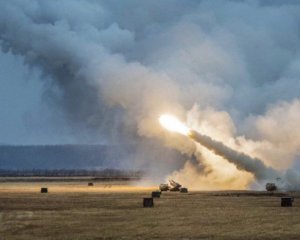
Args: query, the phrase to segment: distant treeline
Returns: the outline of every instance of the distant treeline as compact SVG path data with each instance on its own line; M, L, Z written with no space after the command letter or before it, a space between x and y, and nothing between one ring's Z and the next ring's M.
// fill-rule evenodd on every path
M0 145L0 169L22 170L39 169L79 169L112 168L122 169L127 163L127 160L135 157L135 147L132 145L115 146L109 145L56 145L34 146L8 146Z
M183 155L178 151L166 148L158 141L145 139L136 144L110 145L32 145L22 146L0 145L0 169L2 169L0 176L86 176L98 177L115 176L139 176L139 172L132 171L112 170L113 169L159 169L161 175L165 175L182 167L186 161L191 156ZM95 169L107 169L105 170L93 170ZM168 164L168 168L164 167Z
M75 169L59 169L53 170L43 169L21 170L10 170L0 169L0 177L83 177L106 178L123 179L130 178L140 179L144 175L144 171L125 170L109 169L97 170Z

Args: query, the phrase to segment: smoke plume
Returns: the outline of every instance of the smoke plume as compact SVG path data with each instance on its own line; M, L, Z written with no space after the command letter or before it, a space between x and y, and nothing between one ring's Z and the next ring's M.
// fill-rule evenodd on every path
M300 4L295 1L242 1L208 1L153 0L149 1L87 0L62 1L54 0L0 0L0 42L3 54L14 55L22 58L26 67L40 72L40 80L44 86L43 95L52 106L49 114L63 118L66 124L57 126L58 135L70 127L76 128L74 138L85 143L136 144L145 148L145 139L150 139L168 148L175 149L186 156L187 162L169 168L173 178L185 184L190 184L196 189L209 189L247 188L255 185L255 178L250 174L239 169L249 170L258 179L272 178L278 172L287 172L290 185L297 185L300 145L300 132L298 128L300 120L300 37L299 33L300 19ZM220 142L226 143L233 151L207 138L200 138L207 143L217 144L226 154L221 157L218 151L211 152L176 134L171 134L162 129L157 120L161 113L171 113L186 121L191 128ZM141 154L138 158L139 164L150 161ZM150 169L157 171L154 159ZM173 164L166 160L165 169ZM247 162L250 158L255 160L252 165ZM33 126L29 131L38 133ZM235 151L245 153L238 156ZM245 160L240 163L236 158Z
M275 179L281 176L280 174L272 168L266 166L261 160L253 158L243 153L234 150L226 146L222 143L214 140L208 136L199 133L195 131L191 131L190 136L191 138L205 147L212 151L216 154L224 158L235 165L238 169L246 171L254 174L255 178L258 180L262 180Z

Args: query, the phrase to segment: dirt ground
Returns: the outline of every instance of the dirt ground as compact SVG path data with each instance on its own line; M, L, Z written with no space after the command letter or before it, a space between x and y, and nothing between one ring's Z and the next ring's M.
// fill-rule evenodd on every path
M106 182L102 183L96 182L93 187L89 187L83 182L74 182L12 183L0 183L0 240L19 239L25 240L32 239L166 239L300 239L300 196L294 194L295 198L293 207L280 207L281 194L269 195L263 192L235 191L211 192L198 192L180 193L174 192L162 193L161 198L155 199L154 208L142 208L142 201L144 197L149 197L155 187L137 187L118 182ZM43 194L39 192L41 187L48 187L49 193Z

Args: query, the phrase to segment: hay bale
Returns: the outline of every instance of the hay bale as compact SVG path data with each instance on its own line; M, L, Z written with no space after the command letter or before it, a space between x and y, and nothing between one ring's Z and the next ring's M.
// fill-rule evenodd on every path
M281 200L281 206L284 207L292 207L293 199L294 201L293 197L282 197Z
M161 194L161 191L153 191L152 194L152 198L160 198Z
M89 181L88 186L94 186L94 185L91 181L90 183Z
M48 188L43 187L42 189L41 187L41 193L48 193Z
M146 207L151 208L149 207L154 207L154 203L153 198L144 198L143 201L143 207L145 208Z
M182 193L188 193L188 189L186 188L181 188L180 191Z

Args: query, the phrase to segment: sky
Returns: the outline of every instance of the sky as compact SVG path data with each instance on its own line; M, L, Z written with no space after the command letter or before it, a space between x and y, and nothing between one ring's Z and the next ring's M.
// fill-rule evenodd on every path
M0 38L2 49L0 57L1 95L1 108L0 143L11 144L19 144L95 142L116 142L120 135L131 135L135 136L136 128L129 123L130 131L121 134L106 130L108 125L113 124L122 129L125 121L137 121L132 119L120 120L126 113L126 101L136 105L139 100L138 92L140 87L149 89L149 95L161 94L149 88L159 88L165 81L165 87L170 89L165 98L160 96L161 102L173 102L185 111L198 104L204 107L209 106L229 112L236 123L238 130L250 135L254 135L248 129L249 118L264 114L271 105L283 101L290 102L298 98L299 84L297 71L299 42L298 30L299 18L297 1L185 1L145 1L141 3L137 1L66 1L62 4L58 1L9 1L1 0L1 31ZM132 79L119 82L117 74L110 79L104 74L96 73L97 64L107 69L103 61L115 61L115 67L126 68L129 75L130 68L139 68L149 78L139 85L134 81L137 76L127 76ZM119 85L121 89L123 83L127 85L122 94L115 88L111 94L101 92ZM152 77L157 78L157 83L146 86ZM112 69L122 75L124 69ZM84 75L81 80L76 80L78 74ZM130 94L135 95L131 100L127 99ZM102 81L111 82L110 86Z
M299 158L300 142L300 132L297 127L300 120L300 43L299 39L300 19L300 3L296 1L255 1L221 0L186 1L172 0L160 1L114 0L106 1L84 0L69 1L47 0L42 1L0 0L0 110L0 143L17 145L81 143L98 144L138 144L145 139L150 139L185 154L197 155L201 165L206 152L180 137L168 134L160 127L157 120L161 113L172 113L195 129L229 145L234 149L262 159L266 165L285 170L295 165ZM192 163L186 168L196 168Z
M60 130L56 130L55 122L59 121L51 113L51 105L47 104L47 100L43 97L45 86L41 80L40 71L37 69L29 69L24 63L24 58L21 56L17 56L10 53L5 53L1 52L0 57L0 76L1 80L0 97L0 107L1 111L0 120L0 127L1 139L0 144L11 145L49 144L62 143L71 141L71 137L68 137L68 133L62 134L60 126Z

